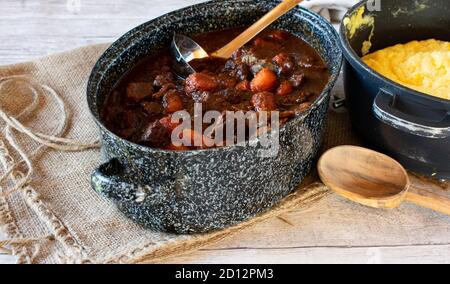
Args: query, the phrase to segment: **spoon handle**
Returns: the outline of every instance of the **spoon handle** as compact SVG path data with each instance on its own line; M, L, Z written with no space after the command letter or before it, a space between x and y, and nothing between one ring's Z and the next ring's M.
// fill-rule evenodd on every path
M413 187L411 187L407 193L406 200L420 206L440 212L447 215L450 215L450 199L440 195L431 192L426 190Z
M212 56L226 59L231 57L234 52L241 47L247 43L258 34L276 20L283 15L289 11L303 0L285 0L268 13L242 33L232 41L217 51L211 54Z

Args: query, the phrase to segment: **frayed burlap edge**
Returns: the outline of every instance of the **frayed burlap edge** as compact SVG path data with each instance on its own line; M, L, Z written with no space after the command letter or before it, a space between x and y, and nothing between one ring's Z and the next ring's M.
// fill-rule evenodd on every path
M215 243L236 234L245 229L262 222L270 218L277 217L293 210L306 209L311 207L318 201L331 193L327 187L320 183L313 183L306 187L299 189L287 197L279 204L270 210L258 216L226 229L206 234L196 235L191 239L173 242L170 242L156 249L152 248L153 243L149 243L124 252L119 256L107 256L102 259L92 259L86 255L82 247L76 243L64 226L42 203L37 194L30 188L26 189L24 196L28 204L35 212L39 212L39 216L41 220L45 221L55 237L48 240L57 241L65 246L65 253L60 253L59 258L59 263L155 263L160 262L168 258L187 253ZM36 253L31 246L40 240L24 239L18 230L14 219L8 208L7 202L5 198L0 198L0 225L6 225L7 230L6 233L12 238L10 246L12 247L11 254L17 257L17 263L32 263Z
M52 235L39 238L24 238L18 229L13 213L10 209L6 198L0 196L0 228L10 239L6 241L0 242L0 248L2 248L4 253L17 257L16 263L21 264L32 264L39 254L40 244L45 241L56 241L63 246L64 252L60 252L58 258L67 260L63 262L82 263L86 256L84 249L76 241L64 225L47 207L42 201L36 191L28 186L21 191L22 196L29 207L39 216L39 220L45 223Z
M64 113L63 122L56 136L36 133L23 125L14 117L0 110L1 117L6 126L2 131L4 135L0 141L0 161L6 172L4 176L8 176L14 190L0 189L0 229L11 239L0 241L0 248L3 253L8 253L17 257L17 263L34 263L39 253L42 241L57 241L63 247L63 252L59 252L57 257L61 258L61 254L72 259L82 259L86 258L85 250L70 233L66 226L48 207L41 199L39 195L30 185L29 177L16 167L18 163L10 153L11 149L18 153L29 168L33 168L30 159L16 142L12 129L26 134L40 144L39 151L47 147L55 150L68 151L80 151L99 147L99 143L91 144L84 144L75 140L56 137L64 134L69 120L69 113L64 102L54 90L49 87L37 83L30 77L22 75L14 75L1 77L2 83L6 80L19 80L28 83L33 93L35 102L38 95L37 88L47 88L55 97ZM18 230L17 222L14 218L8 203L8 196L15 191L19 193L27 205L47 227L53 235L34 238L24 237ZM38 104L31 103L17 118L24 114L29 115ZM10 149L3 140L4 137L9 144Z
M5 254L10 254L17 257L17 263L31 263L29 257L33 254L28 249L26 245L19 244L14 241L16 240L23 239L23 235L20 233L8 204L6 198L0 196L0 230L4 233L11 238L12 242L6 242L0 246ZM7 245L11 248L6 248Z

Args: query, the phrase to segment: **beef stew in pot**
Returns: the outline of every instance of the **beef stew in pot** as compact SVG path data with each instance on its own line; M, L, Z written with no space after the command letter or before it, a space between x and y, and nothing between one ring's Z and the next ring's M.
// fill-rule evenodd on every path
M264 111L278 111L281 125L298 114L304 112L321 93L328 81L330 75L324 62L316 51L300 38L281 30L267 29L246 45L234 53L231 59L225 60L214 58L195 60L190 63L197 72L182 81L173 71L169 52L163 52L145 60L123 77L109 96L101 112L101 117L108 129L124 139L146 146L170 150L190 150L211 147L209 146L174 146L171 142L171 133L179 124L172 121L172 114L185 109L194 119L194 103L201 103L203 112L214 110L223 114L227 111L259 112ZM208 52L212 52L223 46L239 34L243 29L232 29L221 31L201 34L193 38ZM188 129L182 134L194 137L200 135L202 139L210 139L192 129ZM203 130L211 125L203 123Z

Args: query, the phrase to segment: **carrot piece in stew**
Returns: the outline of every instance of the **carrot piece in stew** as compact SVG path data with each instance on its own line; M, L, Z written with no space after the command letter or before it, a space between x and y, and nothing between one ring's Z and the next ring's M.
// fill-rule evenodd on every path
M277 76L271 69L267 68L263 68L262 70L258 72L251 82L251 88L253 92L263 92L268 91L268 92L273 90L277 87L278 83L278 80Z

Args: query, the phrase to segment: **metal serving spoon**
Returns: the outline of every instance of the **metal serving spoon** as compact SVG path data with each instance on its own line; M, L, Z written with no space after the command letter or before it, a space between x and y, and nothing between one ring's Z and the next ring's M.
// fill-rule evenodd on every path
M234 52L247 43L272 23L292 9L303 0L285 0L278 5L259 20L225 46L209 55L202 47L189 37L179 34L175 34L173 38L170 51L174 60L174 67L175 71L180 77L185 78L195 72L194 68L188 63L195 59L200 59L210 57L216 57L226 59L230 58Z
M420 206L434 210L445 214L450 215L450 199L428 191L416 188L411 183L405 169L395 160L383 154L364 148L353 146L339 146L328 151L321 157L318 163L318 171L322 182L338 194L348 199L367 206L378 208L397 208L404 201L408 201Z

